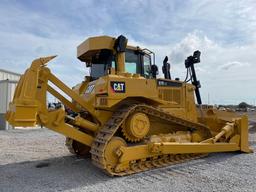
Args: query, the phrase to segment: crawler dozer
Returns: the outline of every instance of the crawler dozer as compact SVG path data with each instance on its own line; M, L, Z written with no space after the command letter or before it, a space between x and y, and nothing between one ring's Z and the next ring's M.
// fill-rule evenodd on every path
M200 62L200 51L196 51L184 61L187 72L186 80L171 79L170 66L167 56L164 60L162 70L165 78L158 78L158 68L155 62L155 54L150 50L127 45L128 40L122 35L117 38L106 36L90 37L77 47L77 58L86 64L90 71L90 76L86 76L82 82L71 89L55 76L50 70L46 64L56 56L43 57L35 60L22 76L17 86L13 100L10 104L6 117L7 121L14 126L28 127L41 125L66 136L66 144L71 153L90 157L93 164L113 176L121 176L179 163L189 160L202 157L212 152L218 152L239 151L247 153L252 152L248 144L248 119L245 115L239 116L232 112L219 111L215 109L203 108L199 91L200 83L197 79L194 65ZM58 99L64 106L57 109L47 108L47 92Z

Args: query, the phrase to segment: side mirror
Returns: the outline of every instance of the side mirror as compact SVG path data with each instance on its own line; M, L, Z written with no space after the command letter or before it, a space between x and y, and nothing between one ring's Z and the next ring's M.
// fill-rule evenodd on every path
M157 65L153 64L152 66L151 64L151 69L152 77L155 78L156 78L156 77L158 74L158 69Z
M194 52L193 55L193 56L186 57L188 58L185 60L185 67L188 68L192 66L193 64L198 63L200 62L200 58L201 52L198 50Z
M194 63L199 63L200 62L200 58L201 52L198 50L194 52L193 55L193 59Z
M162 71L164 75L165 79L171 79L171 75L170 70L171 66L169 62L168 64L168 57L167 55L163 61Z
M118 52L125 52L125 51L127 44L127 38L125 36L121 35L116 39L114 46L114 49Z
M201 84L200 83L197 79L195 70L194 65L195 63L199 63L200 62L200 58L201 52L198 50L193 53L193 56L189 56L185 61L185 66L187 69L187 73L191 72L190 76L192 84L195 86L195 92L197 100L197 102L200 106L202 104L199 88L201 88ZM186 82L187 80L187 76L185 80Z
M168 57L167 55L163 61L163 65L164 64L168 62Z

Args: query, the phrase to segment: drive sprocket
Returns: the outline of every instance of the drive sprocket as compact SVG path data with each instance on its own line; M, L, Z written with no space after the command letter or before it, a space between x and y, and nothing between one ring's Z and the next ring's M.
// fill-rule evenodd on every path
M140 141L146 136L150 129L150 122L148 117L146 114L141 112L137 112L130 115L129 116L122 125L122 132L126 140L130 142L138 142Z

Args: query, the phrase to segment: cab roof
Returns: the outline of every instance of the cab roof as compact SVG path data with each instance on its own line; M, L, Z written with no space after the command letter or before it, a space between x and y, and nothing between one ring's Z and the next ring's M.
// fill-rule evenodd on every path
M114 45L117 38L112 37L108 36L94 36L96 37L91 37L87 39L83 42L77 47L77 58L82 61L84 62L88 62L92 56L100 52L101 50L106 49L114 51ZM142 52L142 49L138 47L127 45L126 49L137 50L141 50Z

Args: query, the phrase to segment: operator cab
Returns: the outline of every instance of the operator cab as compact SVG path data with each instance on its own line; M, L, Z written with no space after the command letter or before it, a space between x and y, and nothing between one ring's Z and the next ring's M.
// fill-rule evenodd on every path
M137 74L146 78L152 78L152 66L151 55L155 54L147 49L140 49L139 47L127 46L127 39L123 36L119 36L117 39L112 37L106 36L100 36L98 37L93 37L88 39L78 46L77 51L77 55L78 59L86 63L86 66L90 68L90 75L92 80L96 80L100 77L110 74L126 73ZM118 60L122 54L122 61ZM120 66L121 61L122 71L119 70Z
M125 72L128 73L135 74L139 74L144 77L146 78L150 78L151 76L151 55L141 50L137 49L135 49L127 48L125 52ZM92 56L91 63L87 63L87 66L90 67L90 76L94 79L98 79L98 78L106 75L111 74L111 70L114 70L116 73L117 66L116 59L112 51L107 49L103 49L98 53Z

